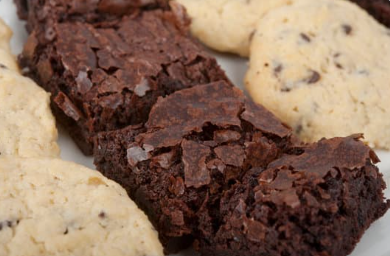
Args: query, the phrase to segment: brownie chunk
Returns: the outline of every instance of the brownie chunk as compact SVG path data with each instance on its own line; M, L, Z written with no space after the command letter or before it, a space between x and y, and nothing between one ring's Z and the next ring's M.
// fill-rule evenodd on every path
M33 30L20 57L21 66L29 69L28 74L52 94L52 107L57 118L65 126L85 154L92 153L92 138L98 132L118 129L126 126L145 122L151 107L159 96L164 96L176 91L199 84L228 79L213 57L207 54L200 45L191 38L188 31L189 20L181 6L172 3L171 10L156 10L139 12L113 20L90 23L78 21L54 22L42 32L38 29Z
M281 156L291 143L291 131L263 107L248 101L239 89L231 87L228 83L222 81L205 85L201 85L176 92L165 98L160 98L151 110L148 122L143 126L134 126L111 132L99 133L94 153L96 168L107 177L118 182L127 190L129 194L148 215L158 231L167 253L176 251L186 246L191 242L199 224L198 220L206 214L214 219L220 218L219 208L221 196L235 184L240 184L245 173L253 168L266 168L269 164Z
M387 211L390 205L390 201L385 202L383 192L385 185L382 176L374 165L379 161L374 152L360 141L361 135L351 136L352 137L324 140L314 144L295 148L292 153L284 155L264 168L253 168L245 173L241 183L236 184L222 196L219 207L219 214L212 216L205 210L197 214L204 216L200 220L201 239L197 243L203 255L266 256L310 256L314 255L333 256L346 256L352 251L366 229Z
M366 9L372 16L385 25L390 28L390 1L388 0L349 0L356 3L364 9Z

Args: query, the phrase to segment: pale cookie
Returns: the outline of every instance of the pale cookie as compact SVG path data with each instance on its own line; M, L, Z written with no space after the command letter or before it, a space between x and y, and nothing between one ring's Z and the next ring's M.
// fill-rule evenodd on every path
M6 25L2 19L0 17L0 67L2 66L15 71L20 71L16 62L16 58L12 55L9 43L12 36L12 32L10 28Z
M257 21L269 11L275 8L289 4L296 0L175 0L185 6L189 15L192 19L191 31L197 37L206 45L216 50L226 52L236 53L242 56L249 56L249 51L251 38L256 28Z
M156 232L145 215L129 198L124 189L114 182L107 179L98 172L90 170L84 167L57 159L39 159L9 158L0 158L0 256L36 256L40 255L55 256L159 256L164 254Z
M374 147L390 149L390 30L381 25L366 13L355 5L345 1L315 0L301 0L289 6L282 7L270 12L259 21L258 28L251 45L250 69L246 77L246 86L250 94L255 101L262 104L295 129L296 133L305 141L314 141L323 137L346 136L353 133L364 133L366 140Z
M13 71L0 67L0 157L7 155L30 157L40 156L55 157L59 156L59 148L57 144L57 131L55 121L50 109L50 100L49 94L39 87L31 80Z

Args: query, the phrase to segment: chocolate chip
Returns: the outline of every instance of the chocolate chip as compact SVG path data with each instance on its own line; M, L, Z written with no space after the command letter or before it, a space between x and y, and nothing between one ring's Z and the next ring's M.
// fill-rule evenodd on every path
M104 219L106 218L106 213L103 211L101 211L98 216L99 218Z
M12 228L14 226L18 225L20 221L21 220L17 220L13 221L8 220L6 221L0 222L0 231L4 228L9 227L7 228Z
M307 42L311 42L311 40L309 36L304 33L300 33L301 38L305 41Z
M283 70L283 66L280 64L274 68L274 74L277 78L278 77L280 72Z
M70 232L69 231L67 227L63 234L66 235Z
M291 88L283 87L282 89L281 87L281 92L290 92L291 90Z
M8 69L6 65L5 67L5 65L0 63L0 68L4 69Z
M311 76L305 81L309 84L313 84L318 82L321 78L321 76L317 71L311 70Z
M340 64L336 62L335 64L338 69L343 69L343 66Z
M342 27L346 35L350 35L351 34L353 29L352 28L351 26L347 24L343 24Z

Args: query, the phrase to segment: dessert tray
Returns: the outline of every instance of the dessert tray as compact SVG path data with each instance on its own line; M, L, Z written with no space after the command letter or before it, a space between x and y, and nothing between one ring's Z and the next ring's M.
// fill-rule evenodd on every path
M377 221L368 229L351 255L354 256L365 256L369 255L380 256L390 256L390 211L385 216ZM0 16L12 29L14 34L11 44L13 53L17 55L21 52L24 43L27 37L27 32L25 31L24 22L20 21L16 13L16 9L12 0L0 0ZM216 53L210 50L210 53L216 57L219 63L226 72L229 77L235 85L243 89L243 81L245 73L247 70L248 60L243 58L237 57L232 55ZM93 162L93 157L85 157L62 127L59 127L59 143L61 150L61 156L64 160L68 160L95 169ZM381 161L378 166L383 175L385 180L388 185L390 184L390 152L382 151L376 151ZM198 255L191 250L176 255L178 256ZM385 190L385 197L390 198L390 189Z

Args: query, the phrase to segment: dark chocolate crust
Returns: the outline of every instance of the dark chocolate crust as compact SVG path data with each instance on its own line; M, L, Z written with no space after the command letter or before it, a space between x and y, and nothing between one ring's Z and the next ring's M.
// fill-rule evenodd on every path
M242 176L251 168L265 168L271 162L280 157L289 146L291 131L263 107L256 105L245 98L241 91L224 82L218 82L179 91L165 98L160 98L151 111L148 122L143 126L128 127L122 130L98 134L94 153L96 168L107 177L120 183L137 203L148 215L158 231L167 253L186 246L197 229L199 217L206 212L215 219L219 217L219 207L221 195L233 185L241 182ZM172 248L174 243L178 248Z
M374 152L360 141L360 134L350 137L325 140L309 145L295 148L292 154L286 154L263 169L255 168L246 173L242 183L235 185L221 197L220 212L217 218L204 213L200 223L201 239L197 242L202 255L219 256L225 255L242 256L278 256L282 255L297 256L345 256L351 252L369 225L384 214L390 206L390 201L385 202L383 192L386 187L381 174L374 165L378 160ZM216 227L211 223L219 223Z
M356 3L364 9L368 11L371 15L386 26L390 28L390 1L388 0L349 0Z
M76 21L54 22L46 25L45 31L34 29L30 35L20 59L21 66L29 69L28 75L35 79L39 84L52 94L52 107L57 118L66 128L84 153L92 154L92 139L97 132L113 130L146 121L151 107L159 96L164 96L178 90L199 84L228 79L213 57L204 52L203 48L189 36L188 29L189 21L183 8L175 4L171 4L172 10L156 10L139 12L113 20L91 23Z

